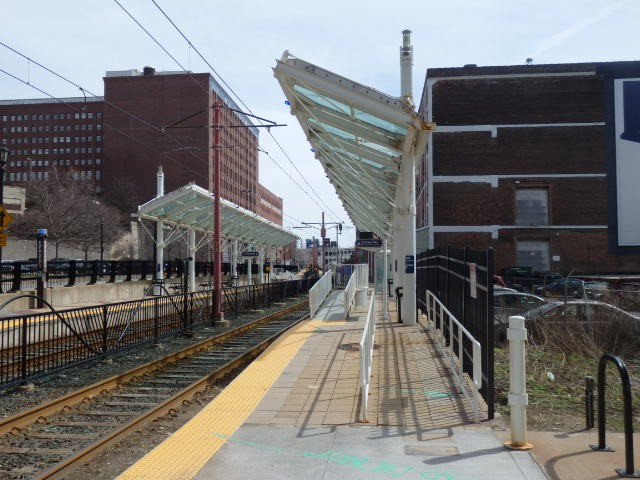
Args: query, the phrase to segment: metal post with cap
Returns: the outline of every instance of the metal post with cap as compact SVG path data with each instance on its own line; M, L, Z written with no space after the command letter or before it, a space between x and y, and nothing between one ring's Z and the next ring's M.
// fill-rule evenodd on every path
M10 151L6 144L6 139L3 139L0 149L0 233L4 234L3 230L6 225L5 221L4 198L4 183L5 169ZM2 282L2 275L4 272L0 269L0 293L3 293ZM3 237L3 241L0 245L0 267L2 260L2 248L5 241Z

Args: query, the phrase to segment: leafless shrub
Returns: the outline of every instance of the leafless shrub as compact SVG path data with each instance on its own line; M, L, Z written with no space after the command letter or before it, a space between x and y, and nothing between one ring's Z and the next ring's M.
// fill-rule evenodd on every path
M578 354L597 359L604 353L613 353L624 357L637 355L640 347L640 322L614 315L608 318L593 318L585 320L559 313L548 317L534 319L527 323L530 334L530 341L535 344L543 346L548 349L557 351L566 355Z

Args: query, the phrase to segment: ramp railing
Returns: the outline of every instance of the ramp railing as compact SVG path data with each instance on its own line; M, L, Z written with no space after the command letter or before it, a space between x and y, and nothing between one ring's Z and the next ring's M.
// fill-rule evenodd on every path
M320 307L322 303L330 293L332 288L332 279L333 271L327 271L323 276L309 291L309 299L310 317L313 318L313 317Z
M349 280L345 288L344 293L344 310L345 318L349 318L349 313L353 304L355 296L356 291L357 281L356 275L352 275Z
M368 282L369 264L354 264L355 271L354 272L357 279L357 283L356 288L368 288L369 283Z
M442 354L448 359L459 391L463 393L473 408L475 424L479 422L479 390L482 386L481 345L470 333L454 316L431 291L427 290L426 294L427 306L426 316L431 323L435 337L435 341ZM466 390L467 383L465 379L465 361L472 361L472 379L475 387L471 393Z
M344 291L344 308L345 318L348 318L357 290L364 288L364 289L368 288L368 264L358 264L353 266L354 270Z
M360 422L368 422L367 414L368 404L369 389L371 378L372 362L374 342L376 313L375 302L375 293L371 295L366 322L360 342L360 373L361 395L361 405Z

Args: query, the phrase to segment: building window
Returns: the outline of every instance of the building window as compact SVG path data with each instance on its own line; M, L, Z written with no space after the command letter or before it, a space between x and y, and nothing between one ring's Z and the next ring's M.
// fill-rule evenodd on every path
M531 241L517 241L516 247L517 249L517 266L529 266L535 271L550 271L550 251L549 242L547 241L529 240Z
M548 190L544 188L520 188L516 190L516 225L528 226L539 225L549 225L548 214Z

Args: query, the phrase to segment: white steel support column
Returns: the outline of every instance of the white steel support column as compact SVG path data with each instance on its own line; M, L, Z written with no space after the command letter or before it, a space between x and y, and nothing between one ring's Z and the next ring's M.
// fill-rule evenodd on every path
M162 295L163 290L159 286L163 283L164 277L163 267L164 261L164 222L159 219L156 223L156 257L155 276L155 280L158 286L156 287L154 289L154 295Z
M399 222L397 255L399 286L403 286L402 295L402 323L409 325L416 325L416 277L415 273L416 241L415 172L416 154L411 150L404 148L400 170L398 197L398 218ZM401 96L405 104L413 108L412 78L413 50L411 43L411 30L403 30L403 43L400 49L401 83ZM413 145L406 145L411 149Z
M415 223L416 219L415 200L415 158L412 154L403 159L400 171L400 185L398 202L399 206L398 213L399 226L396 238L398 245L396 252L398 263L398 283L402 288L402 323L409 325L416 325L416 284L415 280L416 234ZM406 271L413 268L413 272Z
M260 284L264 283L264 263L265 261L266 249L264 248L260 249L258 249L259 253L258 262L258 283Z
M231 274L232 282L235 277L235 279L236 285L233 286L237 286L237 279L238 275L237 272L238 250L238 242L239 241L235 240L232 242L231 263Z
M188 263L188 290L191 292L195 291L195 265L196 245L195 247L196 233L193 227L188 233L188 257L191 259Z
M385 320L389 320L388 299L387 291L388 287L388 272L389 268L388 261L388 254L387 247L388 243L386 237L383 241L383 267L384 271L383 276L382 295L383 303L383 312Z
M164 265L164 223L160 218L156 223L156 237L155 241L156 251L155 280L157 285L154 289L154 295L162 295L163 290L160 287L164 280L163 263ZM162 166L159 166L157 173L156 181L157 190L156 197L162 197L164 194L164 176Z
M253 257L247 257L247 285L251 285L252 281L252 265Z

